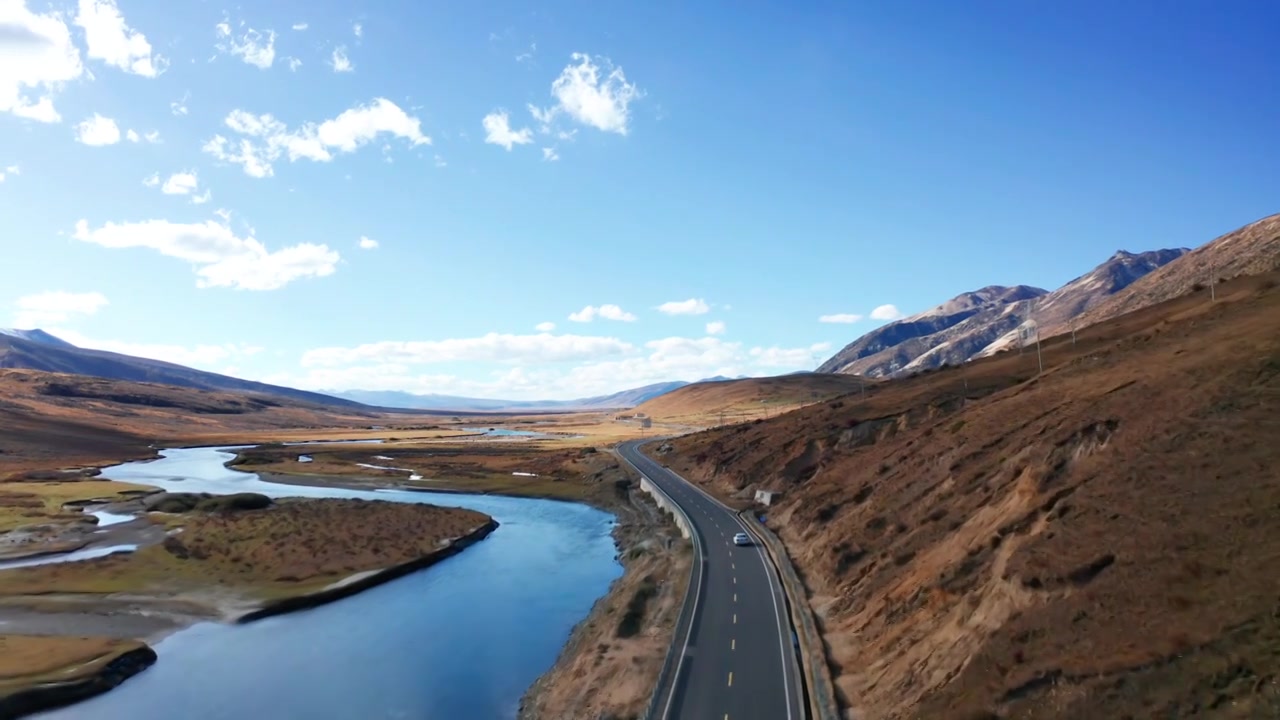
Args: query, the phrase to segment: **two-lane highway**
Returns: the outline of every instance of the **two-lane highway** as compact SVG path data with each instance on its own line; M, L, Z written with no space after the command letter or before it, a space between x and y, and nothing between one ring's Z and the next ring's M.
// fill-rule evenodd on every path
M669 695L661 698L655 717L659 720L802 720L801 695L783 592L772 566L754 537L749 546L734 546L733 535L748 530L736 513L639 451L640 441L619 444L619 454L676 502L690 518L701 549L701 558L695 558L694 578L699 580L690 590L695 599L694 615L684 637L677 632L678 665Z

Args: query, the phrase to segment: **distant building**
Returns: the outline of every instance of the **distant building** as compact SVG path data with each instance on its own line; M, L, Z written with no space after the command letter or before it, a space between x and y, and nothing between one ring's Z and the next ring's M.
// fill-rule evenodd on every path
M771 505L776 499L780 498L782 494L780 491L766 490L757 490L755 493L754 499L756 503L767 506Z

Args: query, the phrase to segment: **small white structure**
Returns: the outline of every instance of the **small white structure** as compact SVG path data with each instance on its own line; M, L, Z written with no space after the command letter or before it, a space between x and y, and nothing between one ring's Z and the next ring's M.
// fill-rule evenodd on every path
M756 503L767 506L771 505L774 500L780 497L782 493L780 491L766 490L757 490L754 495L754 499Z

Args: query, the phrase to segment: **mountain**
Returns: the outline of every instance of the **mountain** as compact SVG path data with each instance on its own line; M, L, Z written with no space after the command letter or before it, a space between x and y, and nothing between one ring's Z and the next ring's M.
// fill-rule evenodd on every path
M0 328L0 335L11 337L44 345L66 349L74 349L77 347L40 329L24 330Z
M685 435L653 449L671 468L723 499L746 506L757 489L782 491L765 513L804 583L799 609L813 609L842 717L1057 720L1072 718L1280 718L1280 694L1262 687L1280 675L1275 562L1280 553L1280 424L1280 271L1220 284L1217 304L1201 293L1181 296L1083 329L1076 344L1061 336L1045 343L1043 374L1033 358L1009 353L937 372L879 382L864 397L849 395L760 421Z
M958 364L1015 346L1025 324L1034 320L1042 338L1069 331L1072 325L1083 327L1083 315L1157 270L1179 260L1189 251L1184 248L1132 253L1121 250L1099 266L1050 293L1040 289L1021 285L1013 287L992 286L958 296L928 311L884 326L849 344L819 368L819 372L837 372L882 377Z
M1190 250L1184 248L1153 251L1135 254L1120 250L1107 261L1090 272L1073 280L1034 303L1029 319L1035 320L1041 338L1051 337L1093 323L1082 318L1083 314L1108 302L1118 293L1124 290L1140 279L1177 260ZM1017 344L1018 330L1012 330L975 355L986 356Z
M263 394L294 399L319 405L357 410L372 410L356 402L323 394L240 379L224 375L202 371L166 362L109 352L79 348L41 330L5 330L0 333L0 368L23 369L97 377L108 379L155 383L205 390Z
M1079 324L1092 324L1179 296L1208 285L1211 277L1217 282L1243 275L1252 275L1280 269L1280 214L1274 214L1221 236L1136 281L1107 301L1099 304L1080 316Z
M635 406L634 412L661 421L670 421L693 425L704 425L722 422L739 422L795 409L801 406L860 391L874 382L848 375L807 372L796 372L772 377L734 378L717 377L685 385Z
M966 359L1021 323L1032 299L1046 295L1046 290L1023 285L1013 287L989 286L976 291L964 293L928 311L884 325L852 342L819 367L817 372L855 374L879 377L892 375L925 365L932 367L950 362L961 356Z
M438 394L418 394L400 391L368 391L364 390L330 391L335 396L371 405L399 408L489 412L525 412L537 410L559 411L591 409L608 409L629 408L688 384L684 381L670 381L630 389L607 395L567 400L543 400L523 401L466 397Z

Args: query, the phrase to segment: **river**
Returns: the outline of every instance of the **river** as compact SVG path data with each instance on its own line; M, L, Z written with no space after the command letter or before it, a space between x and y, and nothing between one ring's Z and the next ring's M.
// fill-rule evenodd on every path
M290 718L410 718L414 720L493 720L514 718L523 691L552 664L571 630L622 571L615 559L611 515L581 504L496 496L353 490L275 484L222 466L234 454L214 448L164 450L160 460L122 464L102 471L106 478L155 485L174 491L229 493L251 491L273 496L356 497L470 508L493 516L501 525L487 539L432 567L331 604L246 625L200 624L174 634L157 643L158 663L105 695L36 717L105 720Z

